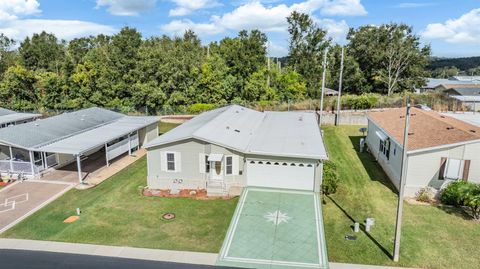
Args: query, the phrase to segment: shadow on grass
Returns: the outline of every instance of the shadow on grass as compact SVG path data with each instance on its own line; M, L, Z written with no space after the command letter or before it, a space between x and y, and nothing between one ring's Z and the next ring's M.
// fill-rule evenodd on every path
M348 136L354 148L357 155L369 176L372 181L378 181L389 189L394 193L399 194L396 188L390 180L385 172L384 172L382 167L378 163L372 155L364 149L364 152L360 152L360 139L365 137L363 136Z
M359 221L355 220L345 209L341 206L331 197L327 195L324 195L329 198L329 200L337 206L337 208L341 210L345 215L347 217L353 222L351 223L359 222L360 224L360 230L377 246L385 255L391 259L393 258L392 254L374 238L370 233L365 230L365 225Z
M467 208L461 208L453 206L447 205L436 205L435 207L445 212L450 215L461 218L465 220L472 220L472 215L469 213Z

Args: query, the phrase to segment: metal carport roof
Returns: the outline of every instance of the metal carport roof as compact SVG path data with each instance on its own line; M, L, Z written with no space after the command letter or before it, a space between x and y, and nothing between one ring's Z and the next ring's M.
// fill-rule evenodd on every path
M37 151L69 154L77 155L82 154L92 149L96 148L116 139L142 128L155 123L159 121L158 117L132 117L126 116L116 121L72 136L37 148Z
M22 113L2 108L0 108L0 124L5 124L24 120L41 117L42 116L41 114L27 113Z

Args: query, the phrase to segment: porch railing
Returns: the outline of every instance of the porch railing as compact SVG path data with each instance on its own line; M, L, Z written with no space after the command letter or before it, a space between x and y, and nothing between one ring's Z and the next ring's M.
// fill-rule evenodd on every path
M31 164L30 162L16 161L4 160L0 160L0 172L4 172L4 173L8 172L15 173L22 173L30 175L32 174L32 169ZM40 171L40 167L34 166L34 173L36 174Z

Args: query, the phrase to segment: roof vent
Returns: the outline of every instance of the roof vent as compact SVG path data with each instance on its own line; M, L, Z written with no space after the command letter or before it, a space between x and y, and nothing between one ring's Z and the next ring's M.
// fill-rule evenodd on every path
M236 109L235 113L239 113L238 109L237 111Z
M35 123L35 126L39 126L39 124L37 123Z
M303 121L303 116L300 116L299 119L299 121Z
M444 118L446 117L442 115L439 117Z
M226 126L226 129L229 130L231 128L228 126Z
M452 126L445 128L448 130L453 130L454 128L455 127L450 127Z
M477 132L474 130L469 130L470 132L475 133Z
M236 129L234 131L238 133L240 133L240 130Z

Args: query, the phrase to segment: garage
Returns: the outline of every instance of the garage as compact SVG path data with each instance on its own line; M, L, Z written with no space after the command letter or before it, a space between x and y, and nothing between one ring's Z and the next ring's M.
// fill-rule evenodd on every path
M301 162L276 161L274 160L257 160L247 159L247 185L249 186L288 189L314 191L315 177L315 163Z

